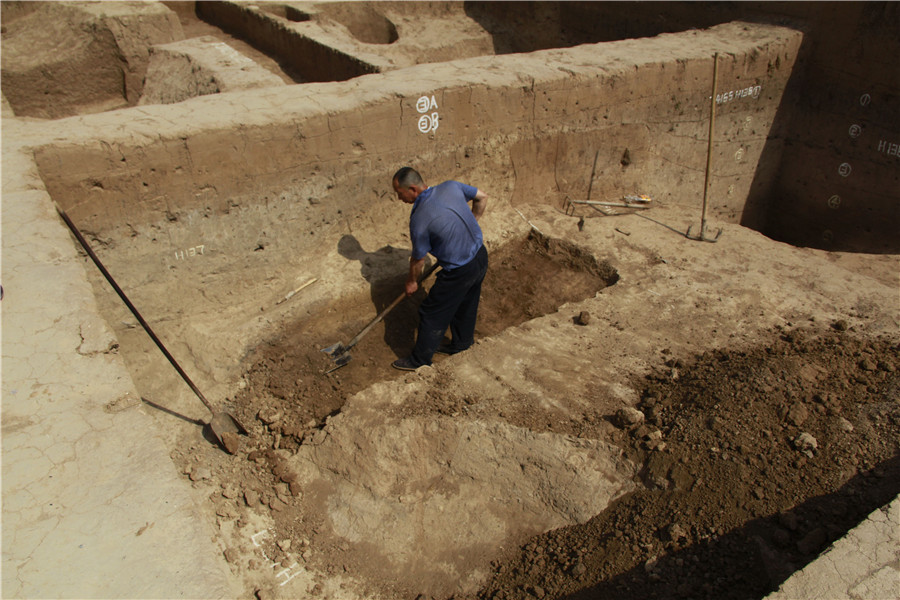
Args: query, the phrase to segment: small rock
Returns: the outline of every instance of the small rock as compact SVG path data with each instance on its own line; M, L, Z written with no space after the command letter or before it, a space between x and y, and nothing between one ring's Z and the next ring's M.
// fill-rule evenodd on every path
M302 492L301 486L298 481L295 480L290 482L289 487L290 492L292 496L300 496Z
M229 499L233 499L237 497L239 493L237 487L226 483L223 487L222 496Z
M232 564L236 563L239 559L239 555L238 551L234 548L229 547L224 552L224 556L227 562Z
M577 576L581 576L585 574L587 570L585 566L582 562L578 562L573 566L572 571L573 575Z
M211 478L211 472L209 468L203 467L198 467L191 470L190 477L191 481L207 480Z
M836 330L837 331L845 331L848 329L848 325L846 321L844 320L838 320L832 324L832 328Z
M854 432L854 426L846 418L842 417L838 417L838 425L841 430L847 433Z
M267 589L258 589L254 592L258 600L274 600L275 597L272 591Z
M589 325L590 320L590 316L589 312L585 311L581 311L576 318L576 324L583 326Z
M277 542L278 547L284 552L288 552L290 549L292 544L292 540L288 537L287 539L281 540Z
M283 414L279 409L272 407L263 407L258 413L258 417L264 424L271 425L277 422L282 418Z
M672 523L666 530L667 539L670 541L676 542L687 537L687 535L681 525L677 523Z
M877 370L877 364L872 358L866 357L861 360L858 364L859 368L865 371L871 372Z
M661 440L663 436L662 431L655 429L646 434L643 438L649 441L654 441Z
M659 440L649 440L651 441L645 442L645 446L647 450L653 451L660 452L664 451L666 447L666 442Z
M794 443L795 448L811 458L814 456L814 451L818 448L817 440L810 434L806 432L802 432L795 438Z
M256 506L259 502L259 494L254 490L250 489L246 489L244 492L244 499L247 506L252 508Z
M241 446L241 436L234 432L224 432L221 436L222 443L228 453L233 455L239 451Z
M272 511L279 512L286 508L287 504L277 498L273 498L268 503L269 507Z
M639 410L632 407L623 407L616 412L615 417L615 421L618 426L622 428L625 428L640 424L644 421L645 415Z
M801 403L794 403L789 409L786 416L786 420L793 425L799 427L808 419L809 412L805 405Z

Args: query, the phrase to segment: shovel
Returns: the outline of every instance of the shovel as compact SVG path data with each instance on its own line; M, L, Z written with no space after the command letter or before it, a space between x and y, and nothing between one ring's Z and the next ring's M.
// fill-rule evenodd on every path
M240 440L236 435L241 434L246 435L247 431L235 417L225 412L217 412L172 356L111 276L67 214L57 204L56 209L76 238L108 282L155 343L179 374L212 414L212 418L209 424L211 430L221 446L230 453L234 454L240 446Z
M690 226L685 234L685 237L692 240L709 242L714 243L718 240L722 232L721 227L715 237L709 238L706 234L706 222L708 199L708 193L710 180L714 130L715 124L715 113L717 89L718 71L718 51L714 55L714 66L712 92L710 102L710 118L708 142L708 148L704 186L700 230L697 235L691 235L692 226Z
M371 321L346 345L339 342L322 349L321 351L331 356L336 365L323 373L325 374L330 373L348 364L352 358L349 352L362 338L366 334L378 323L398 304L407 296L404 291L386 308ZM419 284L433 273L438 268L438 264L434 262L422 275L419 279Z

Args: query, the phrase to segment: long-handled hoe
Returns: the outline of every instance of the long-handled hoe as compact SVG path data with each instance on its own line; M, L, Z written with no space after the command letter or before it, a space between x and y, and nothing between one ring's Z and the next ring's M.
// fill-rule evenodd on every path
M211 404L184 371L121 289L100 261L80 232L62 208L57 205L56 209L76 238L97 267L114 290L139 322L145 331L200 400L212 414L209 427L221 446L230 453L234 454L240 446L240 439L234 436L240 434L246 435L247 431L237 419L229 413L215 410Z
M349 343L345 345L339 342L322 349L321 351L331 356L335 364L335 366L325 371L324 374L330 373L348 364L353 357L348 353L362 338L366 334L407 296L404 290L394 301L363 328ZM422 275L419 279L419 284L433 273L438 268L438 264L434 262Z
M706 172L705 176L700 231L698 235L691 235L691 226L684 235L689 239L710 242L716 242L721 235L722 229L720 228L717 234L712 238L706 237L706 218L708 199L708 192L711 169L714 130L718 72L718 53L714 54L714 67L712 91L710 105L711 105Z

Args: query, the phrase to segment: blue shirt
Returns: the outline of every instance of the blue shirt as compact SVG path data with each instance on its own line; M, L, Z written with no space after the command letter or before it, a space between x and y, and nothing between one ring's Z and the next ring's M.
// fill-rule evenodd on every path
M410 235L413 248L411 257L415 260L420 260L430 253L437 259L442 268L449 270L465 265L473 259L483 244L483 237L481 229L468 204L478 192L477 188L455 181L447 181L436 186L428 188L419 195L414 202L410 217Z

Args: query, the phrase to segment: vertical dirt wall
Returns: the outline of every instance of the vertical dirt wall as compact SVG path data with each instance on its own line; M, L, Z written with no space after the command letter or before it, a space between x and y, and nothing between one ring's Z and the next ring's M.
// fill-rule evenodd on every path
M900 5L890 2L826 3L778 3L781 10L808 18L810 35L804 45L805 65L795 90L791 92L786 148L773 189L769 218L762 231L775 238L798 245L834 250L900 253L900 236L896 235L900 218L900 69L896 63L900 48Z
M91 2L38 2L28 9L16 4L4 9L2 70L3 93L18 116L56 119L86 112L95 112L136 104L141 94L151 46L183 39L183 32L176 16L160 3Z
M787 149L778 163L764 162L756 179L764 198L753 192L740 223L792 244L833 250L895 253L900 251L900 238L895 234L900 215L900 73L895 61L900 47L900 4L887 2L561 2L558 7L561 38L573 44L652 36L739 19L797 25L805 31L801 66L779 114L779 134Z
M241 5L231 2L196 2L198 16L207 21L267 52L277 56L300 81L322 82L327 81L342 81L370 73L378 72L378 68L330 47L321 44L292 30L292 19L287 17L296 13L285 12L286 17L274 18L271 10L264 15L257 6Z
M189 100L178 105L143 107L140 120L110 112L73 124L69 137L36 150L38 164L50 192L75 218L99 234L120 227L172 222L194 211L208 217L227 213L237 206L265 203L286 190L296 198L314 197L338 211L366 211L386 198L388 176L401 164L415 163L434 178L476 176L515 204L526 202L562 203L563 197L602 199L633 192L648 193L658 200L699 206L705 167L713 51L720 50L720 90L741 95L717 116L722 143L716 145L713 214L732 223L742 218L745 204L765 191L754 183L758 163L778 163L781 146L771 132L803 36L798 31L781 27L731 23L705 31L501 57L487 57L411 68L343 83L315 84ZM120 133L101 141L93 139L94 124Z

